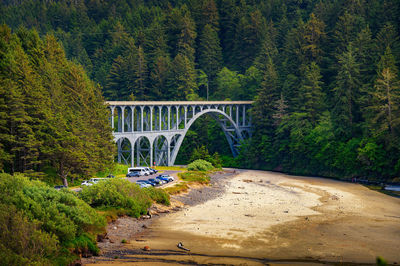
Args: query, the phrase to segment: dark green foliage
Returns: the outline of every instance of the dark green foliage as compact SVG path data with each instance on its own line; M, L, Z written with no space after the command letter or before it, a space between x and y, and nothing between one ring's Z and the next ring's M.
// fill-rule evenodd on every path
M108 113L99 89L85 74L83 68L67 60L62 49L53 36L48 36L41 40L36 31L29 31L22 28L13 35L7 26L0 26L0 44L1 54L4 59L0 66L0 113L2 117L0 127L0 163L7 172L36 172L37 177L42 175L37 173L49 165L55 168L59 177L67 184L67 177L74 178L80 175L93 173L110 164L114 147L107 117Z
M169 198L164 192L157 189L142 189L136 184L124 179L114 179L110 180L104 181L92 186L84 187L79 197L93 207L103 209L113 208L120 209L124 213L131 216L136 217L147 213L147 209L151 206L152 200L164 204L169 205Z
M0 188L3 194L0 200L0 232L1 243L0 247L2 262L7 261L11 263L36 264L67 264L76 258L67 250L70 250L76 254L89 253L96 254L98 250L93 234L103 232L106 220L87 204L78 198L74 193L67 190L55 190L38 181L30 181L22 175L16 175L0 174Z
M160 204L166 205L169 206L170 204L169 195L162 189L158 189L153 187L149 187L143 189L146 194L154 201Z
M188 165L187 168L190 171L207 171L213 169L213 167L211 163L202 159L197 159Z

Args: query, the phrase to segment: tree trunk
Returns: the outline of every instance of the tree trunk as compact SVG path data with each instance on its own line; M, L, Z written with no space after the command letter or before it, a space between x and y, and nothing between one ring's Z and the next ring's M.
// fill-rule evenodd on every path
M62 177L63 183L64 186L68 187L68 182L66 177Z

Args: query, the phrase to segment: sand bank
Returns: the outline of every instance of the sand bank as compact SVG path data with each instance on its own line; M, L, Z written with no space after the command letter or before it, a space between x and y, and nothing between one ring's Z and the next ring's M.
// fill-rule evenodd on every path
M184 263L199 264L210 263L259 265L269 263L306 264L317 264L325 262L374 263L376 256L381 256L393 263L400 263L400 199L391 197L369 190L361 185L340 182L327 179L289 176L282 174L263 171L243 171L229 180L224 180L217 185L224 186L220 194L208 201L192 206L184 207L182 211L176 212L160 218L150 225L140 236L135 236L146 242L130 241L121 252L119 258L113 263L123 263L157 265ZM177 248L178 241L184 243L191 251L185 252ZM145 244L153 250L149 252L140 251Z

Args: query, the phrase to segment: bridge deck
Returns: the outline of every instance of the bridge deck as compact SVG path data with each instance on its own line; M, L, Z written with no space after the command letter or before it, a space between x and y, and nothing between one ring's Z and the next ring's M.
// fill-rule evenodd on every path
M253 101L106 101L106 103L112 106L125 106L142 105L140 106L147 105L151 105L149 106L156 105L205 105L238 105L249 104L249 105L253 103Z

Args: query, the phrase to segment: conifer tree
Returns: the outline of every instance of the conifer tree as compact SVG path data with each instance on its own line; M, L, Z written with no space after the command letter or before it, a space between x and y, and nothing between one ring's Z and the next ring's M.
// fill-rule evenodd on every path
M255 106L252 110L253 119L256 129L260 130L265 134L273 136L273 115L275 112L275 103L278 99L278 92L277 83L278 79L274 64L273 63L271 58L269 58L268 63L265 70L263 74L263 78L260 89L257 94L255 102L256 102Z
M394 58L389 47L386 50L382 56L378 66L378 76L373 90L371 90L371 104L369 108L371 111L371 117L370 122L373 130L378 134L380 133L389 134L393 137L399 134L400 116L400 82L398 76L398 71L394 61Z
M220 44L218 35L217 31L213 29L213 28L210 24L206 24L200 37L199 49L198 47L199 55L198 61L199 63L199 68L205 72L209 78L211 84L214 80L218 71L220 70L222 62L222 56Z
M322 77L318 65L313 61L308 67L308 65L304 67L305 71L301 86L299 92L299 101L298 105L300 110L306 113L311 123L315 125L319 117L322 113L324 105L323 101L324 97L322 90L322 86L323 82L321 81Z
M305 24L303 37L304 39L304 46L301 48L304 50L305 54L309 61L314 61L319 62L321 61L322 51L321 42L325 35L325 31L324 33L325 26L324 22L320 20L312 13L311 13L309 21Z
M109 73L107 77L107 82L105 87L104 94L105 97L110 100L117 100L122 98L122 95L127 94L120 91L125 88L124 75L124 66L125 62L121 56L118 56L114 61L112 65Z
M155 60L152 67L149 78L152 94L154 97L154 99L163 100L167 100L168 98L167 83L168 76L171 66L171 61L169 57L167 56L160 56L155 59Z
M173 66L170 70L169 76L167 82L169 90L169 99L180 100L187 100L190 95L197 93L196 76L195 69L192 61L188 57L183 54L179 53L172 62L172 66Z
M337 136L341 136L345 139L352 136L355 128L355 124L357 117L358 106L357 104L359 100L359 87L360 83L359 78L359 65L356 60L354 53L354 49L350 44L344 53L338 57L338 72L335 81L333 108L334 117L335 117Z

